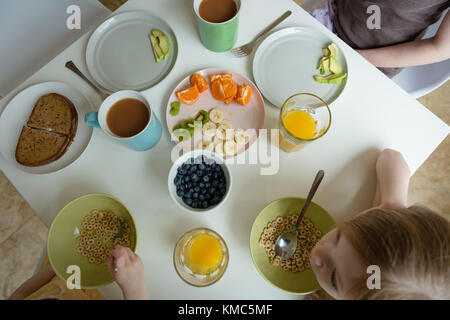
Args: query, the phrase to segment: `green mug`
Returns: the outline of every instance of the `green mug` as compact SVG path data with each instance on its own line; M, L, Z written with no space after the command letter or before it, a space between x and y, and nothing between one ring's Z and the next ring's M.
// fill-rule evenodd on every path
M241 0L234 0L236 4L237 10L236 14L230 19L221 23L212 23L207 21L200 16L199 9L200 5L203 0L194 0L193 3L194 9L197 19L201 43L208 49L215 52L222 52L227 51L233 48L237 40L239 16L241 5Z

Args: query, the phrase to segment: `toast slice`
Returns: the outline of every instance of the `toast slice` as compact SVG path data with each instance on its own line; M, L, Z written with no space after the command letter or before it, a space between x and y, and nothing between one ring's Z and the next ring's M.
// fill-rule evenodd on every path
M52 162L60 158L66 151L71 142L71 137L64 135L60 135L51 133L36 129L30 128L24 126L20 135L16 148L15 157L18 162L23 165L32 167L41 166Z
M76 109L70 100L60 94L54 93L50 93L39 98L35 105L29 118L27 124L28 127L33 128L40 129L73 137L76 131L78 117Z

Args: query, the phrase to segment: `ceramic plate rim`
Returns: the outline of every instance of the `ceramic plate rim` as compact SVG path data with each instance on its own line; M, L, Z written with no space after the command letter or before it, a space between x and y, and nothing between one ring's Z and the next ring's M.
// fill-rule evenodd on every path
M277 30L271 33L262 40L258 45L256 49L253 57L252 66L252 73L259 90L259 86L263 81L260 77L260 71L254 71L258 70L257 65L263 54L262 52L265 46L270 46L270 42L290 34L295 33L301 33L310 32L319 33L325 37L329 38L329 43L333 42L331 38L323 32L309 27L297 26L288 27ZM337 44L339 51L345 64L345 68L347 73L347 77L342 82L336 90L332 100L322 98L329 106L336 101L341 96L345 89L348 81L349 75L349 68L347 59L341 47ZM278 108L281 108L281 104L279 107L272 99L269 99L269 95L265 94L263 86L261 86L261 94L273 105ZM304 93L300 89L298 93ZM314 61L314 64L317 64L317 61ZM317 93L309 92L312 93L317 95ZM311 81L315 81L312 78Z
M82 143L79 151L69 159L63 162L64 158L68 153L67 152L60 158L46 165L35 167L30 167L24 166L18 163L13 154L14 161L10 158L9 150L3 151L4 143L0 143L0 153L7 162L24 172L31 174L50 174L64 169L77 161L86 150L92 138L93 128L84 124L84 114L90 111L90 106L92 105L82 92L71 84L61 81L48 81L35 83L28 86L21 90L10 99L0 114L0 123L7 120L4 118L9 115L6 113L11 111L12 106L22 99L28 99L27 95L32 94L35 90L37 95L41 96L53 92L61 94L64 89L70 91L82 102L78 105L74 103L78 115L77 130L74 140L69 147L74 147L74 142L81 129L87 133L86 140ZM27 110L27 115L30 115L36 101L29 106L29 113ZM22 122L18 126L22 127L26 124L27 118L24 118ZM17 128L18 132L17 139L18 139L21 131ZM0 133L3 137L2 130L0 127ZM21 108L28 108L28 106L24 106ZM65 165L61 163L67 162ZM7 154L3 153L7 151ZM60 163L60 165L54 165ZM52 169L52 167L57 167Z
M289 196L280 198L274 200L270 202L261 209L256 216L253 221L250 233L249 240L249 248L252 259L253 264L262 278L271 285L276 288L286 293L294 295L306 295L311 293L315 291L315 290L307 292L296 292L287 290L278 286L268 279L256 262L254 250L252 250L252 236L254 232L255 224L258 218L262 213L265 210L270 206L277 202L293 199L299 200L306 201L306 199L302 197ZM326 213L331 220L336 224L334 218L330 215L328 211L318 204L312 200L312 203Z
M246 145L245 149L233 156L223 156L224 160L236 157L240 154L246 152L259 138L259 131L264 128L265 116L266 116L265 107L265 103L264 98L257 85L246 76L240 73L227 68L215 67L209 67L193 71L182 76L180 81L178 81L171 91L169 95L167 100L166 111L166 126L169 133L170 141L176 144L174 145L180 145L174 139L173 132L169 128L169 122L168 124L170 114L169 112L171 108L170 104L171 102L171 98L176 95L176 90L181 84L183 82L187 80L195 73L207 73L211 72L224 73L231 73L239 76L245 79L249 83L256 89L256 93L260 99L262 103L260 107L262 114L262 122L259 128L255 131L257 132L256 139L251 143ZM188 150L183 148L183 152L196 150L198 149L192 149ZM252 97L254 93L252 90Z
M164 19L150 11L142 10L133 10L129 11L124 11L112 15L99 24L91 33L88 39L85 49L85 61L90 77L99 87L104 89L105 92L111 93L123 90L143 91L151 88L157 85L167 77L174 68L178 57L178 41L175 33L172 28ZM97 43L101 40L102 36L101 34L108 24L119 17L128 21L127 16L132 16L134 15L138 15L157 20L158 22L162 22L169 31L172 42L171 43L170 66L163 74L162 78L158 81L150 85L146 85L142 87L116 88L112 88L103 82L97 74L95 65L95 54L97 51ZM153 54L151 58L154 59Z

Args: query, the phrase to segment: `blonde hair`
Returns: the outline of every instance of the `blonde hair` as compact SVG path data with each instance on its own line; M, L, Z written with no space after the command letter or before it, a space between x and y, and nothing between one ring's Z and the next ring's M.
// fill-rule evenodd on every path
M366 284L367 279L363 279L345 293L344 298L349 299L387 299L391 300L410 299L450 299L450 223L443 217L424 208L418 207L411 207L407 209L386 210L382 209L374 209L349 221L342 224L339 228L357 252L365 265L376 265L380 267L381 277L381 288L369 290Z

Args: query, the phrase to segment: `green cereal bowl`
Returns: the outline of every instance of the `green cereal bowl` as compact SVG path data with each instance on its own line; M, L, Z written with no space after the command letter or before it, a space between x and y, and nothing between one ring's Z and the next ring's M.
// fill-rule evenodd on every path
M300 212L305 201L303 198L290 197L276 200L267 205L258 215L255 220L252 227L250 237L250 249L253 261L257 269L264 279L276 287L290 294L303 295L316 291L320 287L312 270L308 269L302 272L293 273L276 266L271 265L265 250L259 244L259 240L263 230L269 222L280 216L285 217ZM312 201L305 215L314 225L317 228L324 234L328 233L336 225L334 220L324 209Z
M127 207L117 199L107 194L89 194L80 197L72 201L63 208L55 218L49 230L47 242L47 248L49 260L52 267L55 272L61 279L66 280L71 274L65 273L69 265L76 265L80 267L81 275L81 287L84 289L91 289L101 287L114 281L107 268L106 264L97 265L89 263L87 258L76 252L77 243L76 238L82 227L82 219L93 210L107 210L124 219L130 227L131 233L130 235L131 245L130 249L135 252L137 243L137 231L135 222L131 213Z

